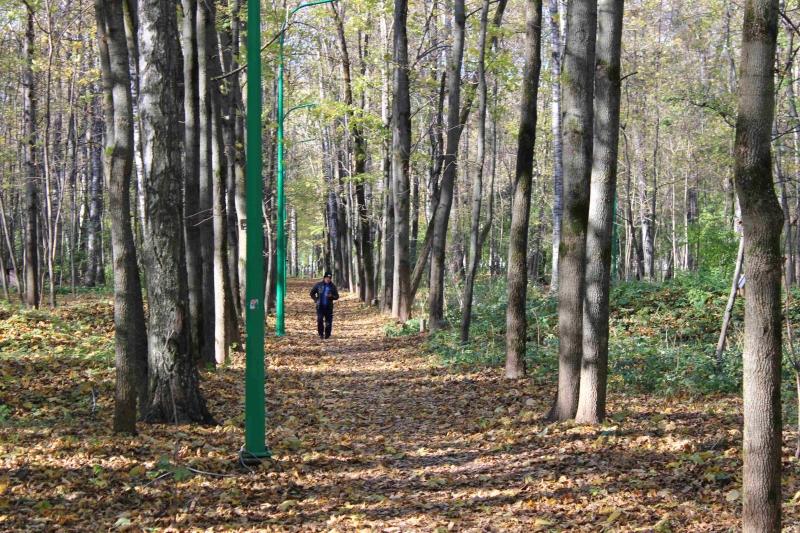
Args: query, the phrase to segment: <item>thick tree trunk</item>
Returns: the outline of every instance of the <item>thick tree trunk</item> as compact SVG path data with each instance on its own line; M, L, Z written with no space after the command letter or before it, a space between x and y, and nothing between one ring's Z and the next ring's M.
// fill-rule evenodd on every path
M444 172L439 193L439 200L436 216L433 220L434 233L432 242L431 259L429 309L429 321L431 329L437 329L443 320L445 259L447 232L453 199L454 186L457 173L458 144L463 127L460 110L461 94L461 72L465 39L465 25L466 17L464 0L454 0L454 17L453 40L448 68L448 102L446 151L444 157Z
M514 379L525 376L525 356L527 341L526 321L527 271L527 247L537 116L537 100L541 63L541 34L542 0L526 0L526 32L520 126L515 174L512 186L513 196L511 223L509 239L508 268L507 280L508 292L505 378Z
M593 130L593 97L595 62L595 41L597 17L597 0L576 0L569 3L567 10L567 32L563 75L565 80L563 97L564 113L563 131L564 139L564 174L563 217L561 235L559 266L559 376L555 403L547 416L550 420L565 420L574 418L578 405L582 353L585 252L588 219L591 176Z
M411 275L409 222L410 204L410 179L409 181L411 142L411 113L408 62L408 43L406 27L408 6L407 0L395 0L394 41L393 100L392 125L392 162L391 166L394 192L394 259L392 316L403 322L407 321L411 314L410 275Z
M200 213L199 184L199 104L198 81L197 36L197 0L182 0L183 10L182 42L184 77L184 125L185 203L184 207L185 219L185 234L187 258L187 273L189 297L189 326L190 352L195 360L199 360L205 330L203 320L203 288L201 242L199 225L205 217Z
M745 338L743 358L744 402L743 533L778 533L781 529L781 370L782 348L781 305L781 261L780 238L783 215L775 194L771 168L770 135L774 109L774 84L773 73L778 27L778 0L747 0L744 9L738 115L736 123L734 174L742 212L745 249L745 270L747 274L747 295L745 307Z
M612 251L613 212L616 193L620 104L620 58L624 0L598 0L597 57L596 61L593 157L586 255L583 337L583 359L581 370L579 399L576 420L581 423L601 423L605 417L608 361L609 318L609 294Z
M114 432L135 433L138 398L141 415L145 414L147 395L147 337L139 272L131 223L130 182L134 156L133 135L133 119L128 50L126 42L123 12L123 0L97 0L98 46L107 47L109 62L102 72L105 89L110 95L113 115L106 117L106 151L109 192L109 206L113 255L114 286L115 356L116 378Z
M32 4L27 5L27 22L23 50L25 65L23 76L23 116L25 143L24 156L26 181L25 182L25 207L26 213L24 265L25 269L26 302L27 308L39 308L39 275L37 218L39 210L37 194L37 166L35 153L36 139L36 121L33 66L34 42L34 14Z
M154 422L214 422L199 389L199 375L188 347L188 294L183 231L183 214L181 196L181 172L179 116L181 104L177 85L182 78L175 6L170 0L154 0L140 6L138 39L139 45L140 100L139 104L144 174L146 263L148 272L147 292L149 308L148 344L149 348L149 389L150 397L147 420Z

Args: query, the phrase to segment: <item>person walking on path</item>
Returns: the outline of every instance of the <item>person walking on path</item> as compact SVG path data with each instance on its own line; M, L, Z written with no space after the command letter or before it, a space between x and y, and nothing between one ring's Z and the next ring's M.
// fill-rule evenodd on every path
M315 284L310 291L310 295L316 303L318 334L321 339L331 337L333 314L333 301L339 298L338 290L331 280L331 272L325 272L323 280Z

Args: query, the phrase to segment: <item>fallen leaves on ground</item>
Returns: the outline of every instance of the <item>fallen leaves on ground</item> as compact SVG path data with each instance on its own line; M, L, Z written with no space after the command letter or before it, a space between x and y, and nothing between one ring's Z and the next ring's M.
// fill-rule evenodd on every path
M626 395L624 391L610 390L610 420L598 428L541 422L554 391L526 381L505 381L497 369L466 371L434 366L421 348L421 337L386 338L379 333L388 320L347 295L336 307L333 339L318 340L312 302L305 296L308 282L290 281L286 338L267 338L267 442L275 454L272 459L246 470L237 457L243 442L244 357L240 355L216 372L204 372L202 387L220 427L142 425L136 437L112 434L114 372L108 353L113 334L110 295L85 296L52 312L13 312L0 317L0 531L203 531L493 532L510 531L707 532L736 531L741 527L741 400L735 397L671 398ZM799 523L800 468L786 448L783 475L784 521L788 528Z

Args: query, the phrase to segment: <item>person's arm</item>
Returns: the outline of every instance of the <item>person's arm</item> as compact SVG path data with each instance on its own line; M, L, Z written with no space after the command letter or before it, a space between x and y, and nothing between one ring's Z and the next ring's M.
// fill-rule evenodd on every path
M333 300L337 300L339 299L339 295L337 287L333 284L330 285L332 285L331 298Z
M316 301L318 300L318 284L315 284L312 288L310 292L310 295L313 300Z

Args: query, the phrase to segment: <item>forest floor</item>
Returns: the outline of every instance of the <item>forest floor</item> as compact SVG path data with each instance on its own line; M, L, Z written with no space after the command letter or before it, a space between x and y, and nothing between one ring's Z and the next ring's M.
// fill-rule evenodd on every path
M440 366L424 352L423 335L389 338L381 332L389 320L345 295L336 306L333 338L318 340L309 281L291 280L287 308L287 337L267 337L267 441L275 456L249 472L237 459L243 440L244 356L235 353L230 364L203 375L202 389L220 426L141 425L138 436L115 436L111 431L113 408L113 318L110 293L86 293L53 311L27 311L0 303L0 531L317 531L390 532L503 531L721 532L741 529L741 400L735 396L663 398L610 390L610 422L600 427L580 427L570 423L546 424L541 421L555 391L524 381L505 381L498 369L469 369ZM800 531L800 465L792 457L795 437L787 432L783 471L784 531Z

